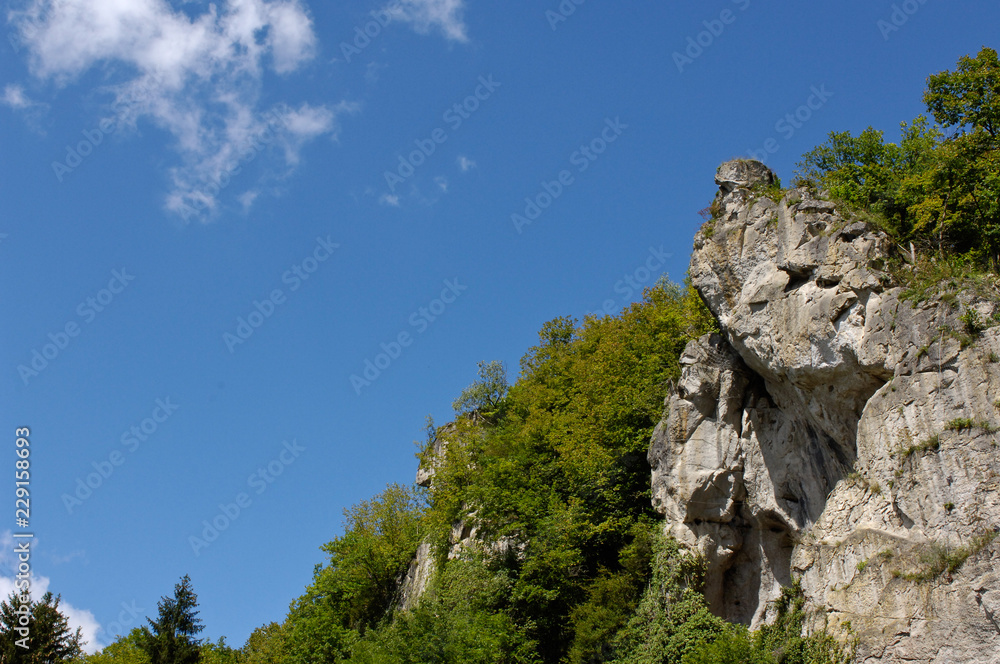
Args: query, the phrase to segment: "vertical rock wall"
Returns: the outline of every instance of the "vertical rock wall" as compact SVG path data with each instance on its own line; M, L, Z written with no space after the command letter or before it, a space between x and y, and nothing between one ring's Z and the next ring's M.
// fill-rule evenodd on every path
M718 172L714 219L696 236L690 271L692 280L721 324L723 335L709 335L689 344L682 359L683 374L649 448L655 506L664 514L668 532L703 553L709 562L707 597L718 615L754 626L766 620L782 586L800 578L813 614L813 626L859 637L858 661L1000 664L1000 538L992 539L1000 526L1000 436L991 429L1000 425L1000 291L995 286L912 304L883 269L895 247L884 235L840 215L835 205L804 189L788 191L781 201L772 200L774 175L757 161L723 163ZM976 335L966 334L971 312L994 326Z

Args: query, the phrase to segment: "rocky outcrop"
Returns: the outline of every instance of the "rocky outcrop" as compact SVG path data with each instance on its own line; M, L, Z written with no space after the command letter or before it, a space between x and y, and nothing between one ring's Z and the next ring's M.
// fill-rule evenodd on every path
M769 619L769 608L783 586L800 579L816 626L858 637L857 661L998 664L1000 655L1000 469L1000 361L1000 309L995 285L916 302L895 285L884 267L898 249L885 235L840 213L836 205L804 187L775 196L775 176L759 162L735 161L719 167L714 217L696 236L690 269L691 279L720 323L722 333L690 342L682 358L683 375L667 401L667 414L654 433L649 458L653 471L653 499L672 535L700 551L709 563L706 593L714 611L728 619L755 626Z
M427 589L435 573L435 563L431 543L425 540L419 546L414 558L411 562L405 576L399 586L399 594L397 605L403 611L408 611L415 607L418 601Z
M485 420L477 413L473 413L433 430L433 435L419 455L420 462L415 479L416 485L432 489L438 469L447 462L450 448L460 453L469 440L483 435L482 425ZM483 554L488 557L524 559L527 542L517 537L503 537L496 539L484 539L475 524L477 512L471 505L462 504L463 517L452 524L447 544L446 560L454 560L468 554ZM397 605L403 612L412 609L431 584L438 569L438 561L430 541L425 539L420 545L404 576L400 578Z

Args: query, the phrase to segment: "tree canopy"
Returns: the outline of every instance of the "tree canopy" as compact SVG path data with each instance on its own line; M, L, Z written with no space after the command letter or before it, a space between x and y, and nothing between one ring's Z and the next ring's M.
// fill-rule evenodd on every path
M454 409L459 415L476 412L486 415L492 415L499 407L508 390L506 367L499 361L478 363L478 373L479 379L463 391L460 396L453 404Z
M1000 258L1000 120L1000 61L995 50L984 47L975 58L967 56L960 59L956 70L930 75L923 100L937 124L932 126L924 115L902 125L900 143L885 142L883 133L870 127L856 137L849 132L832 132L828 142L805 154L799 165L800 180L828 189L834 198L876 214L883 228L900 242L913 242L918 246L995 268Z

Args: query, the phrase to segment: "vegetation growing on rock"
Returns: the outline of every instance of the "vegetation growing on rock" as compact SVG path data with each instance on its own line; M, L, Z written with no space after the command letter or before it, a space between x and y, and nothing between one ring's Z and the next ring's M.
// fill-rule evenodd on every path
M519 377L508 385L506 368L498 362L480 363L478 378L455 400L456 421L442 428L431 425L419 455L425 487L393 486L345 511L345 532L322 547L327 558L283 621L256 629L242 649L192 639L201 624L189 621L174 657L155 644L171 642L163 606L153 632L136 630L87 660L92 664L257 664L560 663L677 664L730 663L835 664L848 660L848 650L821 631L804 636L807 619L804 596L796 583L784 590L770 612L773 621L752 632L713 615L702 591L707 561L665 535L653 509L647 451L666 396L681 375L680 356L687 343L720 328L694 286L662 282L617 316L553 319L541 328L538 344L521 359ZM962 58L956 71L931 76L924 101L940 127L921 117L904 126L900 144L885 143L881 132L838 133L803 158L802 179L875 222L901 244L913 242L924 254L909 271L909 299L918 302L943 283L961 291L974 273L988 291L1000 253L1000 64L994 51L985 48L976 58ZM992 543L997 533L991 529L956 548L933 545L909 567L887 550L853 565L859 574L892 559L897 579L930 582L953 572ZM940 329L966 347L995 322L966 307L960 331ZM404 611L402 605L412 567L426 549L435 573ZM940 453L942 432L893 450L904 461ZM950 434L995 430L987 420L955 419L945 425ZM725 232L720 199L715 200L702 237ZM753 196L779 199L784 193L777 179L755 185ZM767 285L775 298L795 288L792 272ZM881 497L881 485L859 472L846 476ZM188 610L195 606L187 581L179 587ZM931 350L926 346L913 353L918 361ZM799 544L789 531L784 549ZM761 408L774 409L761 394ZM783 531L774 520L768 532Z

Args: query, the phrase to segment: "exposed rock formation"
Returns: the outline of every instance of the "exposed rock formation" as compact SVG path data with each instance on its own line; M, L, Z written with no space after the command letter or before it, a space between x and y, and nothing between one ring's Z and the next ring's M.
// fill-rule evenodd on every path
M454 445L460 450L463 443L463 437L482 435L474 427L483 421L477 412L436 429L423 454L414 480L419 487L432 488L438 468L446 462L449 446ZM523 557L526 550L526 542L513 537L506 537L490 541L482 539L474 523L476 511L465 505L466 518L453 522L448 541L447 560L453 560L467 553L479 551L491 556L504 557L508 556ZM427 539L420 544L405 576L400 580L398 606L404 611L411 610L430 585L437 570L437 563L431 543Z
M799 578L818 626L859 637L858 661L1000 664L1000 538L993 539L1000 523L1000 436L991 430L1000 422L1000 338L998 298L965 293L913 305L882 269L895 248L885 235L840 216L834 204L803 188L790 191L780 203L767 198L775 176L759 162L735 161L720 166L714 219L697 234L690 269L693 282L721 324L723 335L710 335L689 344L682 359L683 374L652 440L653 496L671 534L702 552L709 561L707 594L714 611L731 620L758 626L783 586ZM991 329L967 331L977 321L990 321Z
M418 548L415 557L411 562L407 572L400 585L398 605L402 611L408 611L415 607L419 599L427 589L433 577L435 570L435 563L430 542L424 540Z

